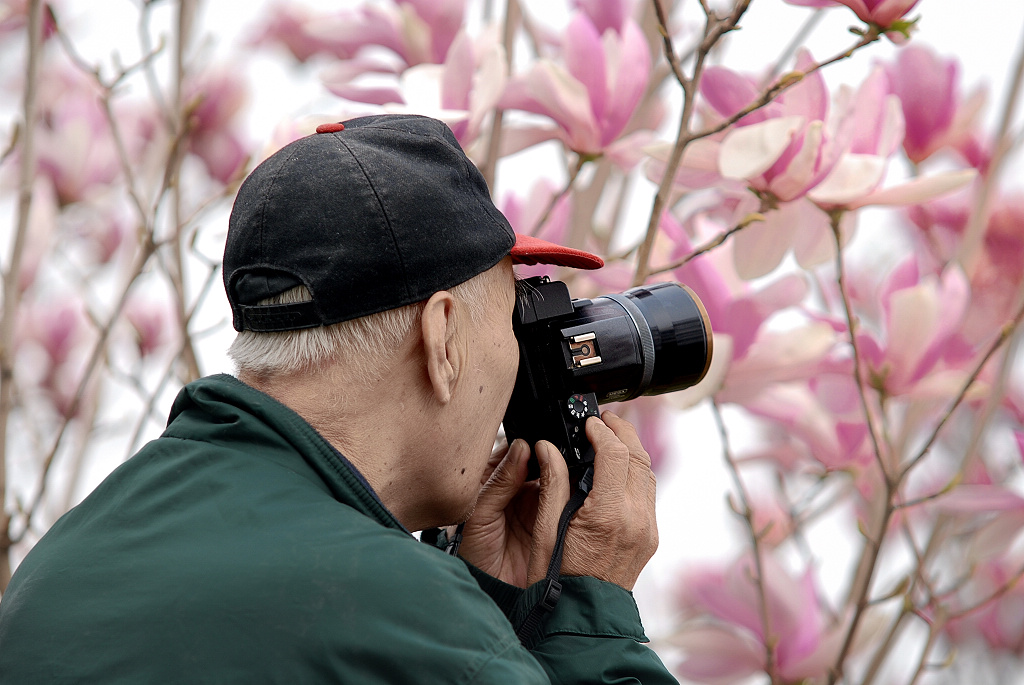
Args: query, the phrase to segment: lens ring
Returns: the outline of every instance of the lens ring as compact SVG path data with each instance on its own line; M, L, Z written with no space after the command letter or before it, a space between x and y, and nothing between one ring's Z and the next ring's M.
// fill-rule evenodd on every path
M625 295L621 294L609 294L602 297L615 301L630 315L639 336L642 348L642 378L636 390L630 397L638 397L643 395L649 387L653 378L655 363L655 349L653 337L650 329L642 312L636 304Z

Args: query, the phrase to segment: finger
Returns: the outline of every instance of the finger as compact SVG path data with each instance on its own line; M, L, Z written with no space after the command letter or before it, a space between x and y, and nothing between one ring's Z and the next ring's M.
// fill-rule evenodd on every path
M646 468L650 468L651 464L650 456L641 443L639 436L633 424L610 411L606 411L601 415L604 422L615 434L618 439L626 445L629 450L631 458L638 461Z
M510 446L484 486L477 503L476 510L480 515L492 515L497 512L502 512L522 486L526 476L526 464L529 454L529 448L525 441L517 439Z
M548 441L539 441L535 448L540 474L540 492L536 520L534 526L527 580L529 585L545 577L556 542L559 518L570 497L570 487L567 466L559 451Z
M498 465L507 454L509 446L506 440L503 437L494 447L488 461L481 478L481 486L485 485Z
M624 490L629 470L629 450L603 420L592 416L587 421L585 428L587 437L595 451L594 476L594 490L603 493L602 498Z
M610 411L606 411L601 415L604 421L629 450L629 464L626 487L630 497L647 503L650 508L656 500L656 478L651 467L651 459L649 454L643 446L635 427L628 421Z

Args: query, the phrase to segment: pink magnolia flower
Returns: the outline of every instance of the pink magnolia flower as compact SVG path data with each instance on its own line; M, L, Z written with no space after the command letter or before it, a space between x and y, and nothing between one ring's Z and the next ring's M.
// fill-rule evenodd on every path
M920 0L785 0L790 4L803 6L827 8L842 5L849 7L865 23L874 24L884 29L889 27L899 20L903 19L907 13L917 5Z
M517 232L529 235L533 235L558 244L564 244L567 237L570 217L572 212L572 194L565 194L551 205L559 190L550 179L542 178L535 182L525 196L512 193L506 194L500 204L500 209ZM554 276L557 269L549 265L517 266L517 274L523 277L542 275ZM551 210L544 219L544 214L550 206ZM543 225L538 225L543 218Z
M271 16L252 41L257 44L283 43L300 62L318 54L333 56L341 62L331 66L324 75L325 84L335 94L354 101L378 104L405 101L392 79L414 65L443 63L463 24L466 0L404 0L395 4L369 4L320 15L291 5L278 5L271 9ZM368 75L393 77L381 84L379 80L360 78Z
M683 579L680 595L681 606L693 617L670 639L686 653L676 671L685 678L713 685L734 683L765 670L766 645L771 644L775 675L783 682L817 681L824 678L833 664L843 640L842 622L834 620L819 596L812 569L808 568L800 578L795 578L768 552L762 558L764 572L762 582L768 616L768 632L766 636L761 611L760 591L753 580L756 574L753 560L748 557L739 559L723 568L692 573Z
M955 59L942 59L930 48L915 43L898 51L894 63L888 64L885 68L893 93L899 97L906 125L906 133L903 143L904 150L911 161L920 163L942 148L953 148L971 165L983 170L987 167L992 154L979 136L981 110L985 102L985 92L979 88L964 101L959 91L959 65Z
M613 30L621 33L627 21L631 17L635 4L634 0L572 0L572 6L587 15L599 33L603 34L606 30Z
M185 86L183 94L185 102L194 104L189 123L189 151L201 159L211 177L226 185L239 174L249 157L249 151L240 134L240 115L248 98L248 91L244 81L233 69L215 69L204 72Z
M83 200L95 190L111 183L120 173L120 164L107 119L100 104L100 91L97 85L80 71L71 67L61 70L51 70L40 78L40 122L37 139L39 173L51 179L61 205Z
M956 645L983 644L987 650L1018 655L1024 653L1024 588L1020 582L1020 570L1023 564L1019 554L1006 551L1013 542L1005 539L1001 554L972 566L969 582L955 596L949 608L955 616L944 628L945 635ZM1015 519L1019 527L1022 518L1018 515Z
M487 40L473 41L467 33L461 31L453 42L443 64L422 64L406 69L399 79L399 87L380 104L401 103L401 105L386 107L390 111L403 111L434 116L449 125L459 142L473 156L472 144L476 141L503 93L508 78L504 48L498 43ZM327 72L323 78L330 88L331 72Z
M707 140L685 156L675 181L683 187L720 186L732 192L740 183L776 205L763 214L763 219L734 236L738 272L747 280L770 273L791 248L804 268L823 262L834 254L834 243L828 217L822 210L855 209L868 205L896 205L916 203L960 187L973 178L973 171L933 175L890 188L881 188L889 159L903 138L903 121L898 99L890 94L884 72L876 69L855 92L843 87L832 105L820 72L811 73L769 105L744 117L719 140ZM757 81L722 68L711 68L702 80L702 92L716 117L731 118L757 97L760 87ZM760 208L760 201L752 196L739 205L733 224ZM807 72L815 65L807 51L798 55L797 70ZM842 234L848 241L855 225L848 218ZM665 147L649 151L658 159L668 156Z
M18 33L27 29L29 0L0 0L0 40L6 35ZM43 12L43 25L42 29L44 40L48 39L56 30L56 25L53 18L51 3L44 3Z
M991 338L995 331L1012 317L1016 307L1015 294L1021 286L1024 273L1020 267L1024 260L1024 193L1000 195L993 202L979 253L968 274L973 299L961 327L965 340L975 344ZM973 193L961 192L947 198L937 199L911 208L908 215L922 232L921 248L929 251L940 264L955 257L964 235L973 205Z
M859 348L874 380L889 396L942 397L954 395L965 382L973 357L973 348L961 336L962 324L971 303L970 286L962 270L953 264L939 274L920 274L917 259L910 257L893 271L876 296L882 304L884 319L884 338L880 340L862 329L858 337Z
M166 302L162 302L135 296L126 303L124 311L124 316L133 329L137 349L140 357L144 359L158 351L168 341L172 315Z
M553 138L561 139L569 149L584 155L598 155L610 149L623 134L646 89L651 69L649 48L641 30L632 20L626 20L620 32L608 28L602 35L586 14L576 13L563 35L562 54L564 65L547 58L539 60L530 71L511 80L501 101L501 107L527 111L547 116L558 125L557 129L534 128L520 133L519 148Z

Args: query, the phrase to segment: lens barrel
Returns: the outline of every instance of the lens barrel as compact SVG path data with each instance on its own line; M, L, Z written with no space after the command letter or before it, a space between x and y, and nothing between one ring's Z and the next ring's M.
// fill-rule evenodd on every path
M558 327L568 353L567 366L572 376L570 383L574 388L594 392L600 402L629 400L640 396L666 393L695 385L706 375L713 354L713 339L708 315L698 297L687 287L674 282L664 282L586 300L574 300L574 313L558 321ZM594 335L590 341L593 351L590 357L580 358L579 345L588 343L589 334Z

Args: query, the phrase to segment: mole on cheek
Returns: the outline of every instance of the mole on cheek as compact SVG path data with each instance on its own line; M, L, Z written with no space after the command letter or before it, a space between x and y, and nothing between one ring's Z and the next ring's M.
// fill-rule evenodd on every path
M484 386L482 384L479 388L479 393L482 394L484 390Z
M465 474L466 469L464 468L462 468L460 472L460 474Z

